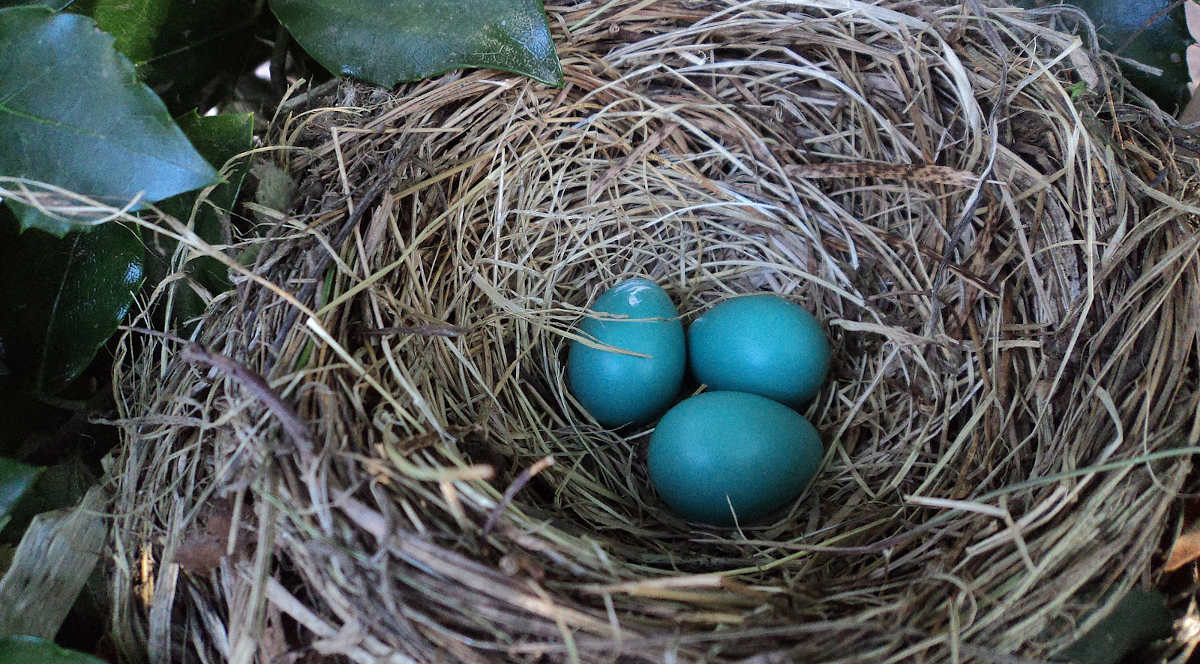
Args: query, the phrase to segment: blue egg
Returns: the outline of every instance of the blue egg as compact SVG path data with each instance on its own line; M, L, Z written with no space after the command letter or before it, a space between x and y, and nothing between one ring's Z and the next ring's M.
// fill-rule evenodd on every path
M776 295L762 294L729 299L715 306L694 321L688 330L688 350L690 366L696 379L712 390L731 390L758 394L793 407L802 407L817 394L829 370L831 349L820 323L802 307Z
M666 410L679 393L686 364L686 347L683 330L676 308L662 288L647 279L638 278L622 282L602 294L592 306L592 311L646 320L619 320L587 316L580 325L581 335L598 343L647 356L641 357L595 348L578 341L572 341L568 356L568 385L578 402L601 424L608 427L649 422Z
M758 520L789 505L803 492L818 470L823 454L819 435L807 419L788 407L759 395L739 392L720 391L704 393L681 402L663 415L651 437L648 453L648 474L659 495L674 512L687 519L722 526L737 523L745 524Z

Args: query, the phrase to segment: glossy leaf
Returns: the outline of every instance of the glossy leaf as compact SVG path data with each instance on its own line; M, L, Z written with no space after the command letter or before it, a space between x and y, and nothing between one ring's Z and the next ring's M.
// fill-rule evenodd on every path
M35 392L51 395L65 387L84 370L127 313L143 277L144 250L137 230L111 222L88 232L74 232L61 239L40 231L0 233L0 288L0 336L7 350L7 364L21 385Z
M15 506L34 484L43 469L39 467L27 465L7 458L0 457L0 519L7 519Z
M0 662L7 664L106 664L103 660L81 652L62 648L49 641L35 637L14 635L0 638Z
M254 4L238 0L82 0L71 7L71 11L91 16L101 29L115 36L115 47L132 61L140 78L158 93L171 110L178 112L210 103L213 95L220 87L268 56L269 47L253 37L258 18L251 10Z
M194 231L209 244L222 244L226 242L224 218L234 206L249 165L249 158L244 158L228 172L226 181L212 190L196 209L199 192L181 194L158 204L163 211L185 222L195 213ZM253 114L230 114L202 117L193 111L177 120L181 128L206 160L219 166L252 148ZM232 288L226 266L214 258L204 256L193 259L185 267L185 273L200 286L214 294ZM152 284L170 271L168 263L176 247L174 240L157 235L150 242L151 251L147 263L147 275ZM174 308L175 320L185 321L201 314L205 303L185 281L176 281Z
M47 182L119 207L139 196L150 203L215 182L218 174L192 147L156 95L137 80L131 63L113 48L113 38L97 29L91 18L70 14L56 14L43 7L0 8L0 174ZM52 217L11 201L23 228L36 227L61 236L87 219Z
M478 0L471 2L448 0L271 0L271 8L303 49L330 71L389 87L399 81L416 80L459 68L480 67L521 73L548 84L562 85L562 73L549 31L541 0Z

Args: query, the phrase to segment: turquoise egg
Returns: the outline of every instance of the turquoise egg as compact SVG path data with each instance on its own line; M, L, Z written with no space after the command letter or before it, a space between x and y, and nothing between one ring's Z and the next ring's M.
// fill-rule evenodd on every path
M651 436L648 453L648 474L659 495L674 512L687 519L717 525L733 525L735 513L740 524L758 520L786 506L799 496L817 472L823 453L819 435L806 418L784 405L758 395L741 392L720 391L704 393L681 402L664 415Z
M666 293L656 283L639 278L621 282L601 295L592 306L592 311L624 316L633 319L658 319L654 320L620 320L586 317L580 325L582 335L601 344L646 355L641 357L594 348L578 341L572 341L568 356L568 384L579 403L602 425L614 427L626 424L643 424L652 420L668 408L679 392L686 364L686 347L683 330L676 308Z
M793 407L802 407L816 395L829 370L831 353L829 343L819 322L802 307L776 295L763 294L733 298L716 305L693 322L688 331L688 351L691 370L696 379L712 390L730 390L759 394Z

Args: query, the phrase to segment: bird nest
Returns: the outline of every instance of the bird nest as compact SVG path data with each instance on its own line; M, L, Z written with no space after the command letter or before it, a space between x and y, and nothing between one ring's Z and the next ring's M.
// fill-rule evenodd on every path
M1100 620L1124 592L1155 577L1154 561L1197 440L1196 338L1200 301L1195 208L1180 202L1197 173L1175 161L1169 120L1124 89L1107 60L1050 24L1055 14L955 2L703 2L669 0L548 7L567 83L561 90L490 70L451 75L386 91L345 81L328 97L290 102L271 125L275 160L298 184L287 210L257 208L259 233L211 248L170 218L161 223L189 240L178 256L239 255L235 291L213 296L189 343L130 330L120 347L116 388L126 438L110 469L116 497L113 631L121 648L162 661L278 661L318 653L356 662L507 661L981 661L1049 657ZM648 482L643 458L651 427L609 430L595 424L565 389L565 351L596 294L631 275L653 278L677 301L685 324L711 304L737 294L770 290L805 306L825 324L835 358L828 383L806 412L826 445L821 471L803 496L770 523L719 530L687 523L667 512Z

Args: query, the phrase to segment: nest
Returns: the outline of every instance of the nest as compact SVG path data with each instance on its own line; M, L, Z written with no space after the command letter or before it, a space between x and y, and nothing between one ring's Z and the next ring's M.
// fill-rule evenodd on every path
M214 297L189 346L131 331L122 348L117 386L126 440L111 469L117 497L114 634L127 653L164 661L271 661L317 653L357 662L498 661L993 661L1049 657L1100 620L1125 591L1154 579L1154 561L1197 442L1196 338L1200 301L1195 208L1181 202L1196 176L1175 160L1170 121L1121 87L1109 63L1051 25L1054 14L949 3L702 2L675 0L550 7L567 84L558 90L498 72L473 71L385 91L344 82L321 109L296 105L273 123L279 163L299 182L293 206L236 247L247 267L235 270L236 291ZM803 497L774 522L731 530L702 528L667 513L647 482L643 453L651 428L604 430L582 411L564 386L566 347L590 302L605 288L625 277L649 276L670 292L685 319L732 295L771 290L805 306L826 323L835 358L829 383L805 413L825 439L823 468ZM193 241L192 255L216 252Z

